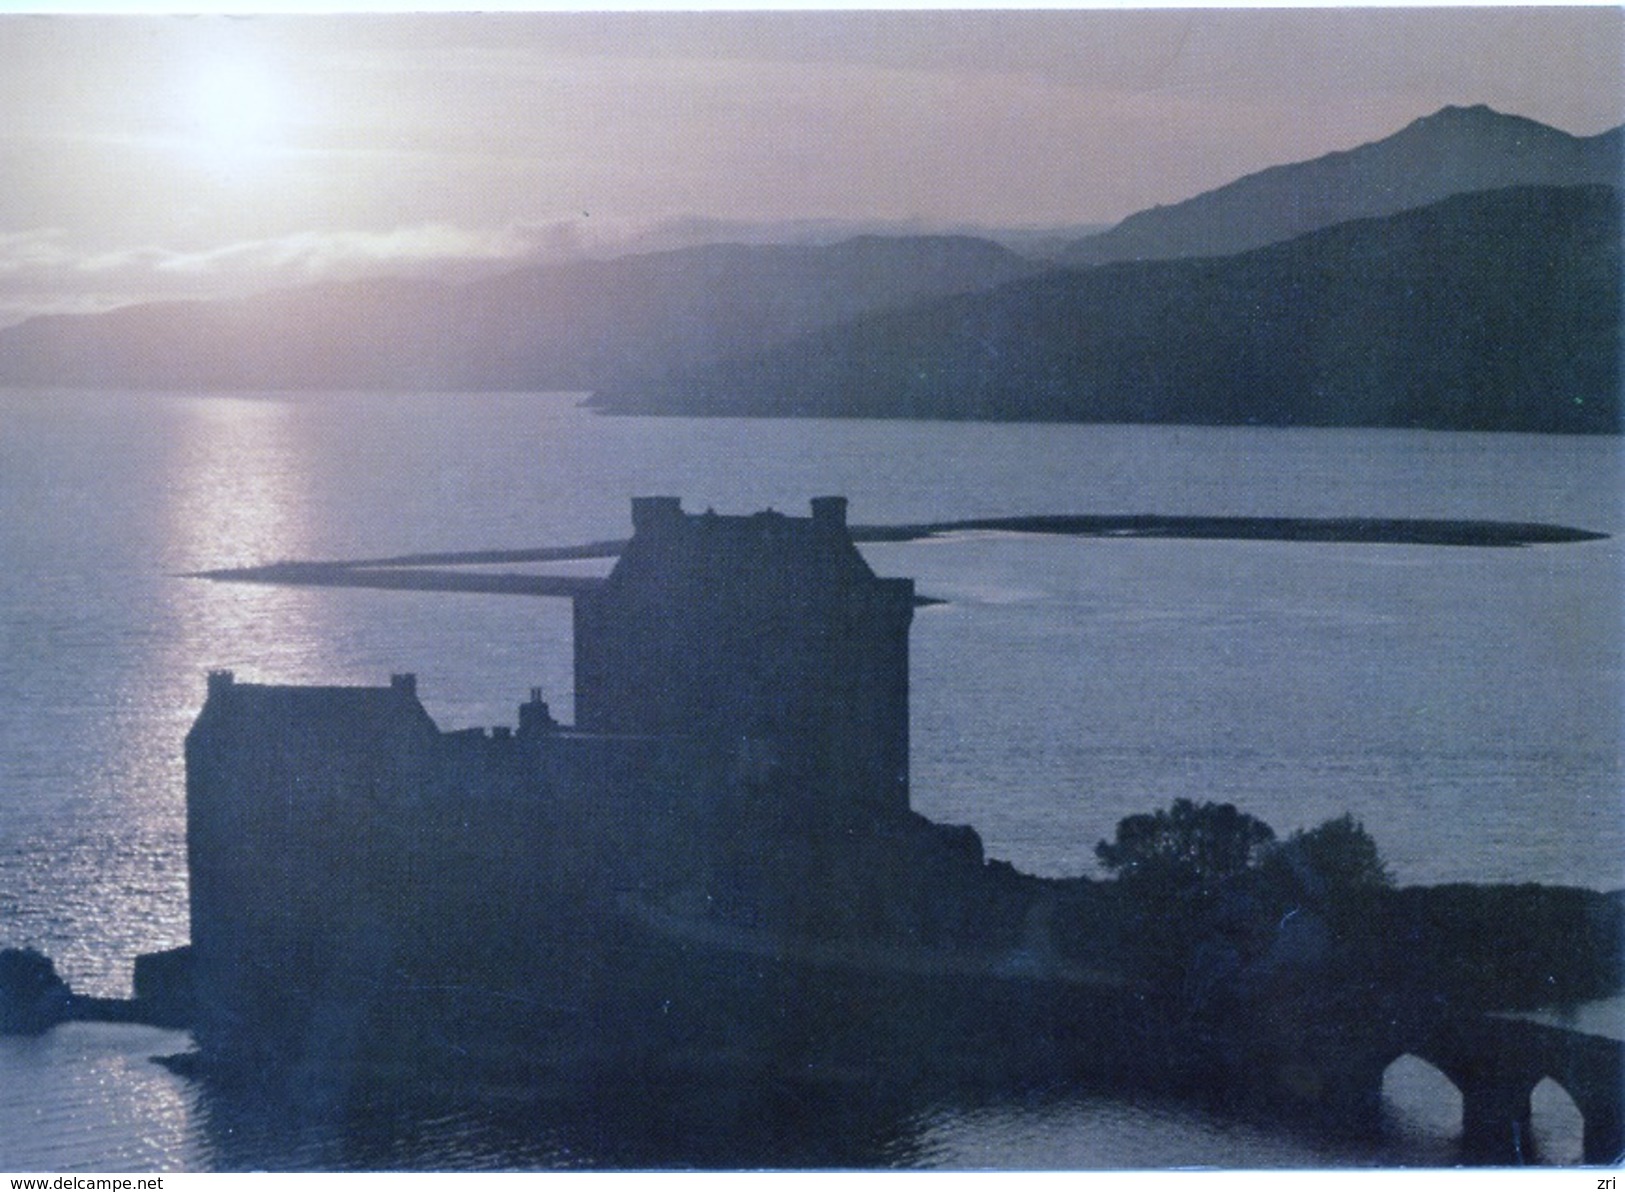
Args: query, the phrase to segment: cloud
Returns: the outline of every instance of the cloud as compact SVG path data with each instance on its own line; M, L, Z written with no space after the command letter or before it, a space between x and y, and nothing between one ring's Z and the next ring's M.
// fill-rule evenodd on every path
M15 322L34 314L97 311L141 301L180 298L214 298L284 287L384 274L459 279L539 261L580 255L591 250L596 239L570 222L481 229L433 223L377 231L353 230L310 232L240 241L200 250L181 250L160 246L88 246L76 243L63 228L46 228L0 234L0 323Z
M316 231L235 243L198 252L168 254L154 266L159 273L180 277L246 279L258 277L277 285L291 281L312 281L384 270L416 270L476 263L509 262L533 256L535 244L523 228L467 229L445 224L426 224L383 231Z
M12 277L70 266L76 257L66 244L66 234L62 229L46 228L13 233L0 233L0 284L7 284Z

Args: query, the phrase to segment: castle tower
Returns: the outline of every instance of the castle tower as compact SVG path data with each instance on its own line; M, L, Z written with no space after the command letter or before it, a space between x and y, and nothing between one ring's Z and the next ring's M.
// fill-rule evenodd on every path
M207 698L185 741L190 930L199 1000L194 1033L201 1047L217 1050L277 1045L282 1035L269 1025L306 1021L322 990L373 962L362 942L384 948L403 904L396 830L411 831L411 819L424 806L439 733L417 697L415 675L393 675L389 687L292 687L239 683L228 670L208 675Z
M877 578L849 537L844 497L816 498L807 519L769 511L745 516L684 513L677 498L653 497L632 500L634 536L602 588L575 600L576 726L589 732L699 736L727 743L754 766L771 756L791 782L838 817L892 814L908 808L908 633L915 599L912 580Z

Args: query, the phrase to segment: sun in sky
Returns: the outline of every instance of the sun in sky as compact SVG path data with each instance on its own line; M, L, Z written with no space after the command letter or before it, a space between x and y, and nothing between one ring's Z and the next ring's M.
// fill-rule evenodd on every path
M201 150L217 167L235 169L245 164L248 159L276 146L284 128L287 115L287 99L277 79L263 66L250 60L221 60L207 64L197 73L189 94L191 128Z

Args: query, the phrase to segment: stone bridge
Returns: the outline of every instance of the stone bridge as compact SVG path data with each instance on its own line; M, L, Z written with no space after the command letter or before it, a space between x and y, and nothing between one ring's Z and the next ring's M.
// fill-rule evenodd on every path
M1587 1164L1615 1164L1625 1155L1625 1042L1558 1026L1494 1014L1463 1013L1428 1016L1382 1016L1381 1025L1345 1034L1331 1045L1312 1048L1321 1073L1342 1111L1378 1116L1384 1072L1396 1059L1409 1054L1434 1066L1458 1088L1463 1102L1463 1150L1474 1162L1509 1165L1531 1158L1531 1093L1548 1077L1570 1095L1584 1122L1583 1155Z

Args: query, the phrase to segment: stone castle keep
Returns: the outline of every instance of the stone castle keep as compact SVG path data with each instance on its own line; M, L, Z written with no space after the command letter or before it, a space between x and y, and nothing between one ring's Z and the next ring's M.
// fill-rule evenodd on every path
M664 979L660 965L686 963L703 936L750 969L750 956L793 939L939 938L968 926L954 899L920 885L934 872L981 873L984 858L974 831L931 824L908 810L908 636L915 600L912 580L877 578L850 540L843 498L814 499L811 516L685 514L674 497L633 500L634 535L609 577L575 604L576 726L556 724L538 690L519 710L517 729L440 731L419 702L413 675L396 675L388 687L286 687L238 683L228 671L210 674L207 700L186 741L191 917L200 1046L222 1052L332 1049L337 1039L407 1038L444 1029L462 1039L515 1018L556 1037L587 1035L584 1020L646 1022L639 998L657 996L666 1022L685 1000L726 1001L729 973L698 988L690 972ZM669 958L625 943L638 921L684 939Z
M702 737L739 743L742 764L752 759L781 766L829 798L831 814L895 814L908 810L908 637L915 595L911 579L877 579L848 536L845 498L814 498L810 520L765 513L747 517L685 516L676 497L633 500L634 536L603 588L574 602L577 727L583 732Z

